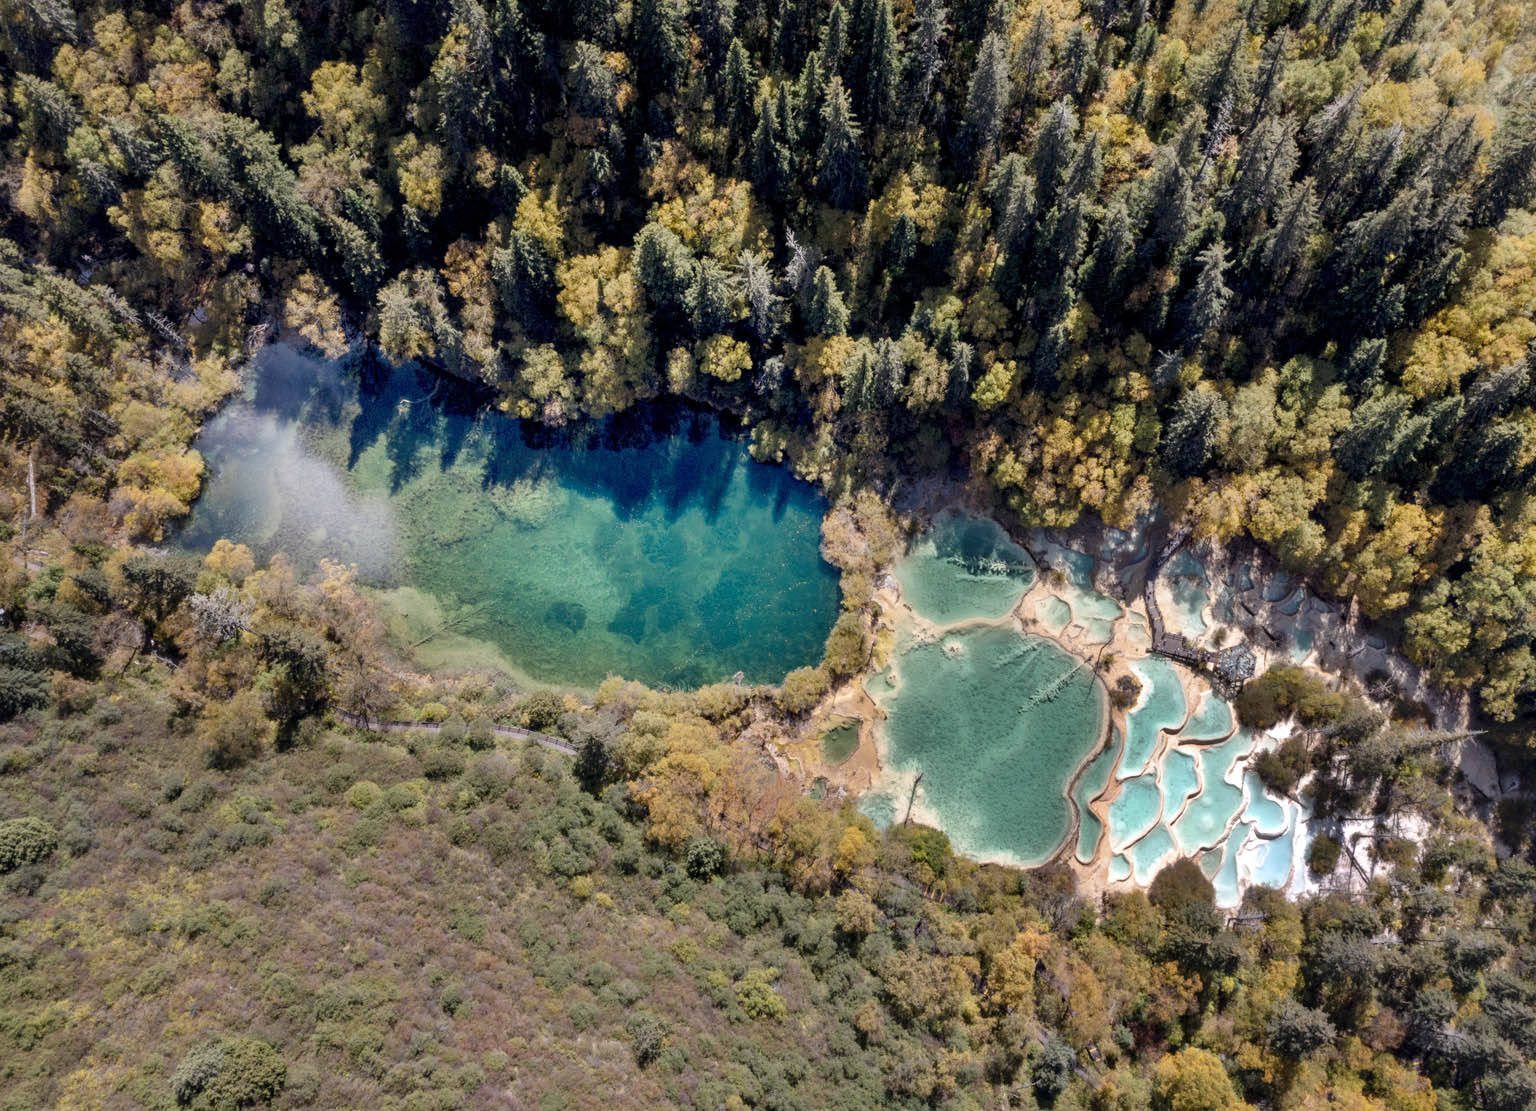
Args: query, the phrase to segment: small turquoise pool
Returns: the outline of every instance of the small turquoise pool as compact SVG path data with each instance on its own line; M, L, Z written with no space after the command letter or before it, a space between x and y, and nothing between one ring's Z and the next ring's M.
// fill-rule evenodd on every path
M996 521L947 512L936 517L930 530L915 540L905 557L893 569L904 597L918 614L940 626L973 619L1005 618L1036 579L1035 565L1025 550L1013 542Z
M1175 729L1183 724L1186 712L1185 696L1177 674L1172 664L1161 656L1151 656L1132 662L1131 667L1143 685L1141 705L1128 714L1126 750L1116 778L1125 779L1141 774L1158 746L1161 731Z

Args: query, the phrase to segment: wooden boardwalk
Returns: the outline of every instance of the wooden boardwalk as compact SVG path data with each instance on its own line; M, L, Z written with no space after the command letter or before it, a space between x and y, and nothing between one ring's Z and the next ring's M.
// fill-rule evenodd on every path
M1229 661L1224 658L1228 652L1215 652L1195 646L1184 635L1168 631L1156 595L1156 584L1163 568L1185 543L1191 532L1191 525L1182 525L1172 532L1150 567L1144 585L1144 596L1154 651L1184 664L1192 669L1205 672L1228 697L1234 696L1246 678L1251 677L1251 653L1247 674L1234 675Z

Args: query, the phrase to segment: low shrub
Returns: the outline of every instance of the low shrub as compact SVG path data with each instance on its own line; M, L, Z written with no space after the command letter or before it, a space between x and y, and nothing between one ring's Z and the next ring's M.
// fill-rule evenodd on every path
M38 863L49 857L58 846L58 836L54 827L47 822L34 816L26 816L0 822L0 873L7 873L26 865Z

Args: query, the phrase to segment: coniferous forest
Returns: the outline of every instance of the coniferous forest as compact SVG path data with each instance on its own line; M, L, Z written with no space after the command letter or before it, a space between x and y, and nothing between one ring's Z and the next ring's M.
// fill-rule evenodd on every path
M3 0L0 25L0 1108L493 1107L1309 1109L1517 1111L1536 1106L1536 805L1518 793L1479 814L1411 712L1292 668L1254 679L1236 703L1243 720L1295 718L1295 733L1262 774L1278 783L1310 774L1321 816L1417 814L1429 833L1379 846L1393 867L1352 891L1294 901L1255 887L1236 915L1217 911L1198 867L1170 866L1146 892L1084 898L1064 865L1025 871L971 862L923 825L878 831L850 806L823 805L772 773L754 746L868 665L875 585L906 542L888 495L929 478L963 484L1018 526L1131 525L1155 510L1214 543L1252 544L1378 629L1471 711L1484 738L1529 780L1536 716L1536 10L1520 0L191 0ZM757 460L785 464L828 495L824 551L841 573L841 610L822 659L773 686L653 690L614 677L586 697L415 667L347 566L306 576L223 541L202 561L166 547L206 475L193 439L272 337L333 357L420 363L512 417L562 428L673 396L740 420ZM575 757L495 732L500 723L563 739ZM380 717L421 725L389 734L358 727Z

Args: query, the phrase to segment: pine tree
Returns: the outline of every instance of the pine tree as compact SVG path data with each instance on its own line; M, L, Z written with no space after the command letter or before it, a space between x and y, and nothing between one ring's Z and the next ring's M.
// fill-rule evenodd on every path
M1169 419L1163 426L1159 455L1164 465L1177 476L1184 477L1199 473L1214 454L1228 416L1228 404L1217 394L1204 390L1191 390L1182 395Z
M732 297L728 275L715 259L704 257L694 268L693 280L686 297L693 331L696 338L703 338L727 331L733 320Z
M903 88L908 126L915 127L937 114L931 102L938 88L938 78L943 65L942 43L946 32L948 13L941 0L918 0L909 33L910 48L907 52Z
M1054 29L1044 3L1037 7L1024 41L1021 54L1021 98L1026 108L1032 104L1039 84L1041 75L1047 71L1051 62L1050 55Z
M1056 204L1077 151L1075 138L1078 122L1069 100L1064 99L1056 101L1046 114L1036 138L1031 157L1031 164L1038 207L1044 211Z
M760 106L757 124L751 141L750 165L753 182L765 198L776 203L786 200L786 191L790 176L790 152L781 140L775 125L775 112L772 105L765 98Z
M1479 222L1491 226L1499 224L1512 209L1536 205L1536 99L1527 88L1525 97L1517 101L1498 130L1489 169L1477 187L1475 211Z
M969 86L962 129L962 150L972 173L991 164L1003 119L1011 96L1011 84L1008 76L1007 47L1001 36L989 35L983 42L977 57L976 69Z
M824 266L817 269L814 277L810 302L807 312L807 325L812 333L824 336L842 335L846 333L849 320L849 313L831 270Z
M901 64L890 0L868 0L868 27L866 36L854 40L854 63L851 67L850 91L857 114L876 132L889 118L893 107Z
M741 289L747 312L747 326L762 347L768 344L778 335L782 300L775 291L772 275L766 260L752 251L743 251L739 259Z
M636 74L641 88L652 94L675 92L685 73L688 62L688 36L680 0L636 0L633 18L633 48Z
M730 43L735 39L736 13L736 0L700 0L697 12L696 22L706 64L710 73L721 72Z
M864 170L858 146L859 130L840 78L834 77L828 85L820 119L822 136L817 163L818 168L817 181L823 196L836 207L849 208L861 201L865 187Z
M1231 297L1231 291L1224 282L1227 263L1225 244L1218 238L1200 256L1201 269L1195 285L1188 295L1183 309L1184 325L1184 338L1187 348L1192 350L1206 333L1213 329L1220 320Z
M1084 295L1103 314L1117 307L1126 289L1126 280L1134 255L1135 241L1128 209L1123 199L1116 199L1107 213L1093 252L1081 275L1080 286Z
M721 122L726 124L730 140L729 146L733 152L741 147L753 129L752 105L756 88L756 79L751 61L739 39L732 39L728 50L723 82Z

